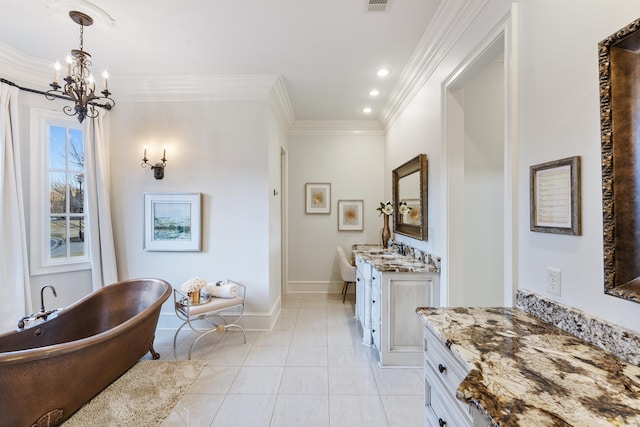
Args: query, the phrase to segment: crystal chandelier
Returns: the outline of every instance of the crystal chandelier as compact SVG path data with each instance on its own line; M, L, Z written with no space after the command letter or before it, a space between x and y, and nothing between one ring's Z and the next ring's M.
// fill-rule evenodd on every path
M50 100L57 98L71 99L74 103L74 107L64 105L63 110L69 116L77 115L81 124L86 117L95 118L99 113L96 106L109 110L115 106L115 101L110 97L111 93L108 89L108 75L105 70L103 74L103 82L104 86L101 95L97 95L95 89L95 80L90 70L91 62L91 55L83 50L83 28L93 24L93 19L84 13L76 11L69 11L70 18L80 26L80 49L73 49L66 59L67 67L66 77L64 79L64 88L59 83L61 64L57 61L55 65L54 80L50 85L52 89L46 92L46 98Z

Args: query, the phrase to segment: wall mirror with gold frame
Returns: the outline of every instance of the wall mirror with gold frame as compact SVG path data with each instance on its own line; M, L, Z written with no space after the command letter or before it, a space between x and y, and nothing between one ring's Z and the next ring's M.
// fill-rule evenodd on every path
M640 303L640 119L640 30L640 18L599 43L600 106L601 120L604 260L604 282L605 293L613 296Z
M428 236L427 229L427 158L426 154L420 154L392 171L392 185L394 209L394 232L417 239L426 241ZM406 213L401 213L400 207L401 203L406 204L408 209Z

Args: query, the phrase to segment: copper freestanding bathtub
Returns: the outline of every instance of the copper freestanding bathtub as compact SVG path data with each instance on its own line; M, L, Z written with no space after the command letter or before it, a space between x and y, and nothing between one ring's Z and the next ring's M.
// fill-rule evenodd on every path
M55 426L68 418L84 404L130 368L149 350L157 358L152 346L162 303L171 295L171 286L165 281L157 279L135 279L110 285L92 293L61 311L56 317L33 327L0 335L0 426L20 427L27 426Z

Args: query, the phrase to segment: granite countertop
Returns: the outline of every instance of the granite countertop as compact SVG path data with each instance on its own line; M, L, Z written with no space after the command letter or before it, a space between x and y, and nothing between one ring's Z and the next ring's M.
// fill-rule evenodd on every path
M459 386L457 392L458 399L477 407L490 423L499 426L640 426L640 367L626 362L517 308L419 308L415 310L428 328L441 338L443 343L450 341L452 354L472 371Z
M439 273L437 266L427 263L411 256L403 255L390 249L385 249L380 246L366 245L354 245L354 251L362 260L371 264L378 270L382 272L404 272L427 273Z

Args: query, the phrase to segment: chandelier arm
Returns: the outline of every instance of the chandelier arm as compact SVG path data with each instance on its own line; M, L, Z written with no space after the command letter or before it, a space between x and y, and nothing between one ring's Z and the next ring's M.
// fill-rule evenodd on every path
M44 91L21 86L11 81L4 78L0 77L0 83L4 83L23 91L40 95L44 95L46 99L51 100L58 99L68 101L74 101L69 96L61 94L55 90ZM96 100L105 100L103 102L109 102L105 104L93 101L88 103L95 107L99 107L108 110L112 109L116 103L112 98L108 97L97 97ZM58 90L60 87L58 85Z
M69 106L64 106L63 108L63 112L68 115L71 116L73 116L77 114L76 110L73 108Z

